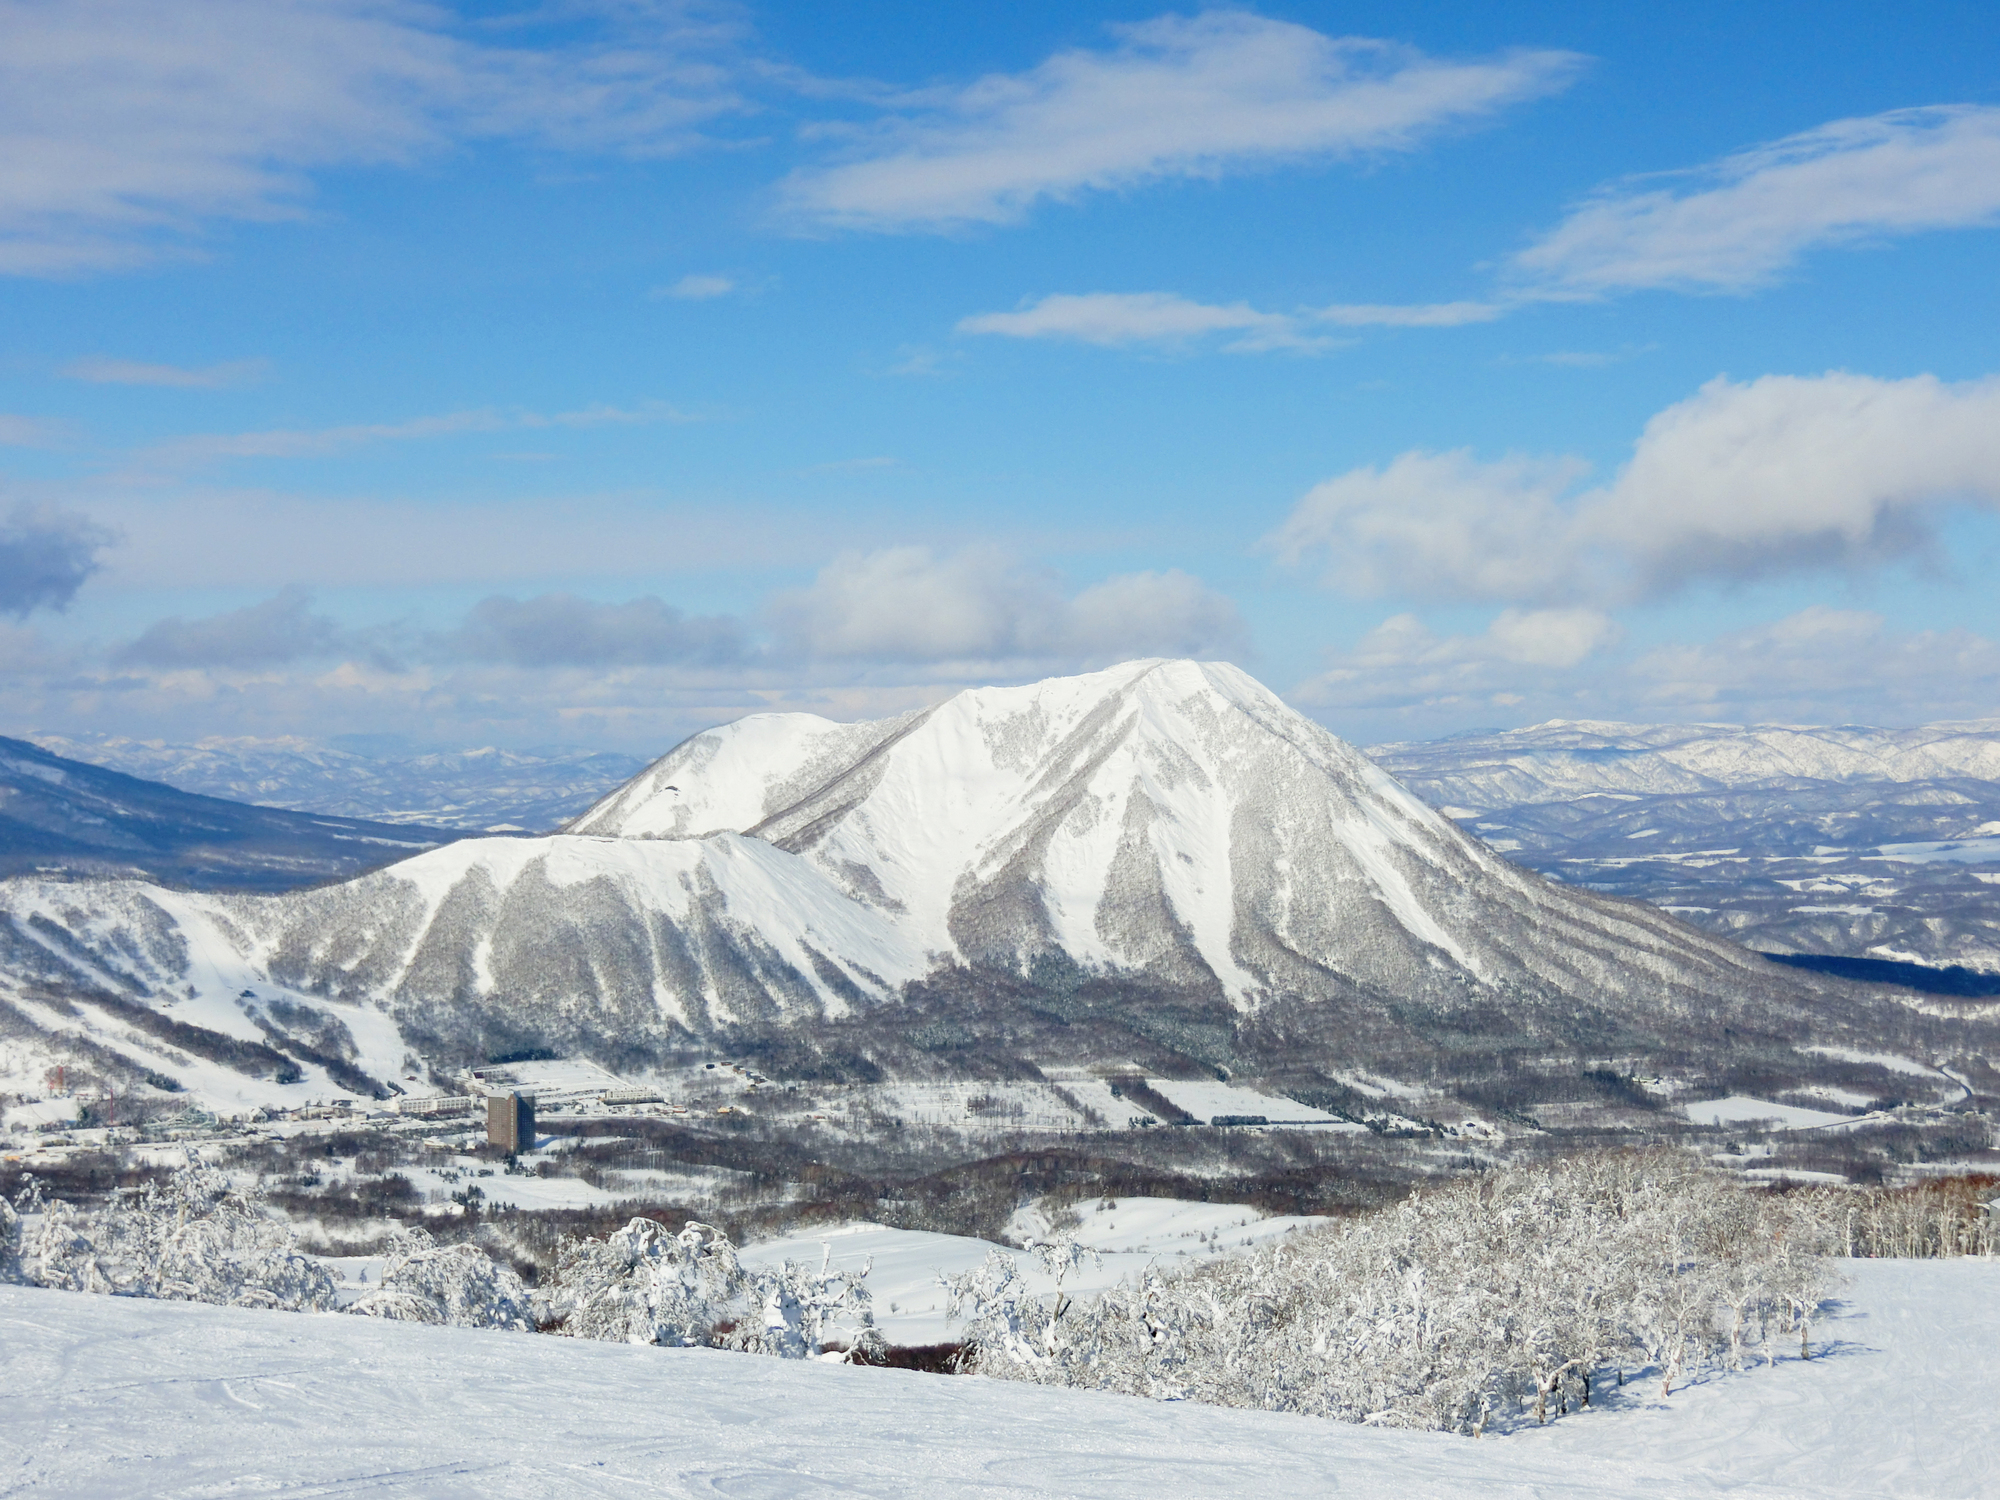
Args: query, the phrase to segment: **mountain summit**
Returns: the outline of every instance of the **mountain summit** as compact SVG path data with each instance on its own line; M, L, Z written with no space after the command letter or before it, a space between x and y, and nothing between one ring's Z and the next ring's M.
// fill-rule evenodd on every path
M1556 1069L1712 1054L1796 1075L1804 1042L1873 1035L1910 1012L1850 985L1780 969L1651 908L1561 887L1505 861L1234 666L1145 660L1085 676L961 693L934 707L880 722L840 724L808 715L757 715L694 736L553 837L464 841L346 883L273 898L213 898L125 884L5 887L17 958L135 1000L172 992L219 1030L243 1029L241 991L387 1016L408 1048L457 1059L540 1045L643 1061L696 1042L753 1045L829 1066L983 1068L1127 1061L1328 1077L1339 1067Z

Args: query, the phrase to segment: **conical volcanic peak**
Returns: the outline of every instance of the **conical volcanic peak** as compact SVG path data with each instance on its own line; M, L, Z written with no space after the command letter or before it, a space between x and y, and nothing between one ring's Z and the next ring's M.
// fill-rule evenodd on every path
M530 1045L654 1057L692 1037L730 1036L934 1066L915 1035L980 1037L982 1068L1172 1055L1216 1066L1320 1070L1361 1062L1456 1070L1463 1059L1542 1058L1726 1055L1846 1037L1865 1051L1888 1024L1864 991L1779 968L1654 909L1563 887L1510 864L1233 665L1142 660L1083 676L967 692L899 718L845 725L808 715L761 714L692 737L556 837L465 841L353 881L281 897L228 899L144 888L15 882L0 891L0 922L24 985L54 975L143 1003L169 990L229 1035L271 1024L236 1003L249 995L342 1006L363 1058L479 1057Z

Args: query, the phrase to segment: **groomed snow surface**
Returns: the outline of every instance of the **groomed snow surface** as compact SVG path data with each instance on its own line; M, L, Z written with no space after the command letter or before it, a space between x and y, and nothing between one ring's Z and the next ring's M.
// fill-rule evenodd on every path
M900 1497L1158 1497L1337 1496L1350 1500L1816 1496L1977 1497L2000 1489L2000 1265L1983 1261L1854 1262L1845 1306L1821 1328L1821 1357L1713 1380L1661 1400L1650 1383L1629 1385L1596 1411L1487 1440L1373 1430L1304 1418L904 1372L302 1315L0 1287L0 1494L91 1497L405 1496L441 1500L563 1496Z

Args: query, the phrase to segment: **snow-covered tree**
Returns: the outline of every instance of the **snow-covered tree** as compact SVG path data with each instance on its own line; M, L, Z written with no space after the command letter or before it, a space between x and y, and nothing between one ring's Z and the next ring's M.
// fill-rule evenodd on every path
M165 1180L147 1183L137 1194L88 1213L60 1200L46 1200L32 1183L23 1206L38 1223L21 1241L17 1259L22 1275L36 1284L71 1290L235 1305L298 1309L331 1307L336 1283L326 1267L299 1252L289 1226L267 1214L255 1200L234 1189L226 1175L190 1151L185 1163Z
M947 1296L948 1315L967 1323L966 1341L975 1352L975 1365L982 1370L995 1361L1008 1363L1023 1372L1046 1367L1030 1377L1065 1384L1062 1373L1078 1354L1066 1318L1076 1305L1063 1285L1087 1259L1095 1261L1097 1255L1065 1232L1031 1242L1029 1247L1054 1289L1046 1293L1033 1292L1015 1257L994 1249L981 1266L957 1276L939 1278Z
M4 1197L0 1197L0 1284L13 1283L22 1280L19 1258L22 1225L20 1215Z
M873 1264L855 1273L832 1268L830 1249L824 1247L820 1266L787 1260L778 1269L750 1272L750 1298L759 1312L758 1326L742 1325L724 1340L725 1346L787 1358L824 1358L829 1344L840 1344L839 1358L844 1362L879 1353L887 1346L874 1325L870 1294L863 1283Z
M1672 1152L1510 1170L1426 1189L1396 1206L1326 1230L1296 1234L1264 1249L1173 1273L1156 1269L1087 1303L1031 1292L1015 1261L1003 1256L947 1284L978 1370L994 1376L1315 1414L1377 1425L1479 1432L1514 1416L1547 1421L1588 1400L1599 1372L1650 1365L1668 1388L1709 1363L1738 1364L1774 1318L1797 1327L1825 1295L1824 1239L1803 1231L1784 1201L1731 1186Z
M573 1238L560 1245L547 1308L557 1332L573 1337L675 1346L705 1345L713 1341L718 1324L731 1319L746 1287L746 1277L729 1240L717 1228L691 1221L678 1234L654 1219L636 1218L605 1239Z
M401 1230L389 1251L378 1286L344 1310L357 1315L448 1326L532 1330L536 1325L529 1290L515 1271L470 1243L440 1246L425 1229L414 1227Z
M818 1267L789 1260L775 1270L743 1268L729 1239L712 1226L690 1221L677 1233L658 1221L638 1217L605 1239L572 1239L561 1245L547 1303L548 1322L566 1336L681 1347L712 1346L790 1358L819 1358L835 1343L849 1360L883 1349L864 1282L868 1272L835 1269L827 1252Z

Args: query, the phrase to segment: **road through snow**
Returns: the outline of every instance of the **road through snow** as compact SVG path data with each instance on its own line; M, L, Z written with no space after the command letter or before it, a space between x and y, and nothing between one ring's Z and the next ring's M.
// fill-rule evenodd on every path
M1660 1402L1649 1387L1628 1387L1623 1404L1533 1431L1481 1440L1371 1430L1303 1418L917 1374L472 1331L0 1288L0 1495L468 1497L623 1496L1231 1497L1263 1495L1505 1500L1725 1496L1975 1496L1999 1492L1995 1412L2000 1409L2000 1265L1981 1261L1857 1264L1845 1313L1827 1324L1828 1357L1713 1381Z

